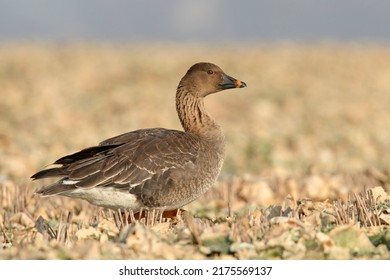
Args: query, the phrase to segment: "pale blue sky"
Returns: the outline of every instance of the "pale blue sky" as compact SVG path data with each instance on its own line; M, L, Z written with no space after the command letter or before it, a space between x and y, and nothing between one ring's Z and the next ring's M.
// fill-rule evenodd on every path
M0 0L0 42L17 40L54 41L177 41L203 42L238 41L278 41L282 40L307 41L322 41L326 40L339 41L371 41L390 42L390 0L287 0L283 1L271 0L158 0Z

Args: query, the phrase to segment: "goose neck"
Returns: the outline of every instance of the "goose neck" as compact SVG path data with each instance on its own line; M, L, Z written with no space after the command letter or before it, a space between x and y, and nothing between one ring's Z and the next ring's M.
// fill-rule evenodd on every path
M198 97L194 94L190 92L182 87L179 87L177 91L176 100L176 107L177 111L181 124L183 128L186 132L193 133L205 137L217 138L223 137L221 130L219 126L210 115L208 115L205 109L204 104L204 97Z

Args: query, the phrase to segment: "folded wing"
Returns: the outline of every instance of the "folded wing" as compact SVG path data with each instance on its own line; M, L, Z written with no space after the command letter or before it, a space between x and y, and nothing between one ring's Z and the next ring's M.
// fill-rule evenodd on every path
M32 179L38 179L63 176L60 180L49 186L44 187L37 192L42 195L52 195L70 191L76 188L90 189L98 186L113 187L129 191L139 185L149 185L153 188L152 183L159 180L168 180L172 170L177 169L183 170L194 165L197 159L199 148L197 139L189 134L179 131L156 128L139 130L120 135L101 142L98 146L88 148L76 153L58 159L55 163L61 166L43 170L33 175Z

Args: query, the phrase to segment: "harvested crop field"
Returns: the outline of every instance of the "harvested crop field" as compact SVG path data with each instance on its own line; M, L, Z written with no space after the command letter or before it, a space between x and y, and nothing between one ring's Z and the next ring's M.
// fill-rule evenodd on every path
M287 44L216 47L177 45L136 46L102 45L57 45L10 44L0 46L0 259L390 259L390 48L372 45L299 45ZM83 201L61 197L41 198L34 195L34 190L52 181L32 182L28 177L60 157L124 132L147 127L162 127L180 129L174 102L176 86L188 67L199 61L209 61L218 64L229 74L246 82L247 89L222 92L205 100L208 110L222 126L226 136L227 154L222 172L216 186L199 199L183 208L188 211L174 220L161 219L158 213L151 211L142 221L128 222L129 212L119 213L92 206Z

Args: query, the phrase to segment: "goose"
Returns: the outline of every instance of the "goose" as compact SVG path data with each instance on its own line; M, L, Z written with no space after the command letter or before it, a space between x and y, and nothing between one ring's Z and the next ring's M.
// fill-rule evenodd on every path
M143 209L161 209L167 213L174 213L182 207L198 198L214 185L222 167L225 153L225 140L222 130L215 120L205 111L204 98L210 94L229 89L246 87L246 83L228 75L219 67L213 63L199 62L190 67L179 83L176 93L176 108L179 119L184 131L161 128L140 129L122 134L105 140L94 146L86 148L78 152L61 157L53 163L55 167L41 170L30 177L34 180L56 177L60 177L57 182L37 189L36 194L45 197L57 195L86 200L90 203L99 206L116 210L122 210L127 209L137 213Z

